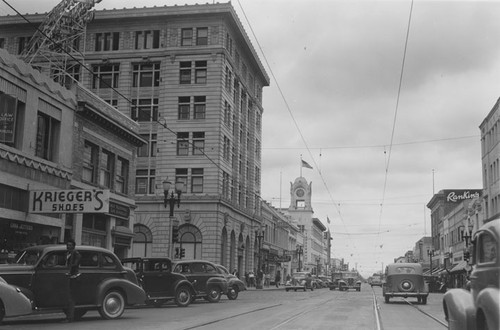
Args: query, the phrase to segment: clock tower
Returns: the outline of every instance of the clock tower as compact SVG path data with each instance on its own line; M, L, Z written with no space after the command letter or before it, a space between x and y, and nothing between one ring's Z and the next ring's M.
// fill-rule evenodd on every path
M299 211L303 211L312 213L311 198L312 189L311 188L311 183L308 184L305 178L299 177L294 181L296 182L291 183L291 191L290 189L291 197L291 203L289 209L290 212Z

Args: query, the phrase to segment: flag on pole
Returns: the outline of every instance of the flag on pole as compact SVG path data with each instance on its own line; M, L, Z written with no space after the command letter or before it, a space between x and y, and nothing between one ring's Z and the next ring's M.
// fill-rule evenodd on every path
M303 160L301 160L302 164L302 167L309 168L309 169L313 169L313 167L305 161Z

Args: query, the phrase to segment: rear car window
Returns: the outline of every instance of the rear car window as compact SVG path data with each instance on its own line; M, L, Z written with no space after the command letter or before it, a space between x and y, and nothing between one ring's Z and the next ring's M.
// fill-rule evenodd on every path
M484 232L479 237L479 263L485 263L496 262L497 258L497 243L494 237L490 233Z
M95 268L99 266L99 256L98 252L94 251L79 251L81 255L81 258L80 267L89 268Z

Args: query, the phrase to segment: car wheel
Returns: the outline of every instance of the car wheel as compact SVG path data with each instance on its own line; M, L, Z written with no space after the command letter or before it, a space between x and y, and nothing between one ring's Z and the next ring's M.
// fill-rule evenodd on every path
M390 297L388 296L384 296L385 300L385 303L389 303Z
M219 302L219 301L221 297L221 292L218 287L213 287L208 290L207 300L212 303L214 303Z
M103 298L101 304L99 308L99 314L105 319L114 319L118 318L123 314L125 307L125 299L122 293L115 290L113 290L106 293Z
M175 303L180 307L186 307L191 303L192 299L192 295L191 291L188 287L184 286L181 286L176 290L175 295Z
M228 299L233 300L237 299L239 292L238 288L235 286L228 288L228 292L227 295Z

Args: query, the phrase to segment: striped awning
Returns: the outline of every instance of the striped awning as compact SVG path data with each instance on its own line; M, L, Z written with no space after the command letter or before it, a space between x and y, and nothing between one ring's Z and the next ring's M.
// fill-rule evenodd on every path
M439 267L434 267L436 268L432 269L432 275L435 276L439 275L440 272L444 270L443 268ZM430 269L426 271L422 274L425 276L429 276L431 275L431 271Z

